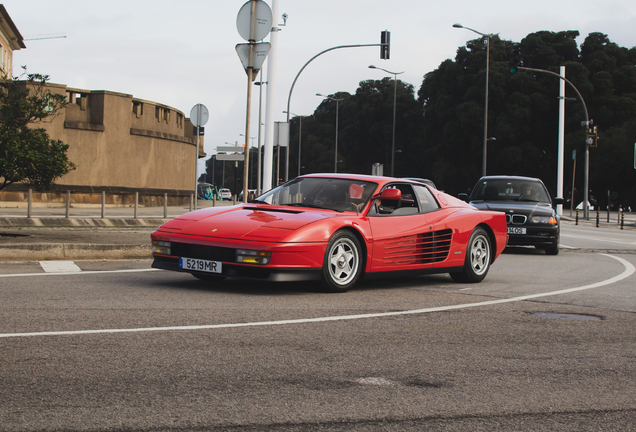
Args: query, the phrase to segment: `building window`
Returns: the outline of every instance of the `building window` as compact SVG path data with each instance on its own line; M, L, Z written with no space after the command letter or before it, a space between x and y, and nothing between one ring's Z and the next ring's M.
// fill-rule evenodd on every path
M163 108L159 107L156 107L155 110L155 115L158 122L159 122L162 120L163 116Z
M177 112L176 119L177 127L182 129L183 127L183 120L184 116L182 114L178 113Z
M138 101L133 101L132 107L132 111L134 115L138 118L142 116L143 114L143 103Z

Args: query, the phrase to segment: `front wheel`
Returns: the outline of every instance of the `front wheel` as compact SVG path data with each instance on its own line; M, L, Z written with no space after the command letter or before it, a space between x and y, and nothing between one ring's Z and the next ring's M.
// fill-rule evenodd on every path
M355 285L362 271L362 263L360 243L352 233L343 230L335 233L330 240L324 258L322 272L322 284L325 291L332 292L345 292Z
M491 258L491 247L489 238L486 232L481 228L476 228L472 233L467 246L464 266L462 272L450 273L451 278L456 282L467 283L472 283L481 282L485 277L489 270Z

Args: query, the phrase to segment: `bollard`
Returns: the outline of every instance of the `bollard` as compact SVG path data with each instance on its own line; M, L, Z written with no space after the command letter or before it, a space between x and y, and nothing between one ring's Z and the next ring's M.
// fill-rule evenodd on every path
M68 218L69 218L70 214L70 194L71 194L70 190L67 190L66 195L66 213L65 217Z
M577 208L576 213L575 225L579 225L579 208L578 210Z
M31 218L31 214L32 198L32 189L28 189L27 213L27 217L30 218Z
M134 212L134 219L137 219L138 217L138 207L139 193L137 190L135 193Z
M105 218L105 191L102 191L101 204L101 218Z
M600 212L601 211L597 210L596 215L596 227L599 227L600 219Z
M164 219L167 218L167 200L168 194L166 193L164 193Z
M624 212L621 212L621 225L620 229L623 230L624 224Z
M212 199L213 203L213 207L215 207L216 201L216 193L214 193Z
M190 198L189 211L191 212L193 209L193 196L194 195L190 194Z

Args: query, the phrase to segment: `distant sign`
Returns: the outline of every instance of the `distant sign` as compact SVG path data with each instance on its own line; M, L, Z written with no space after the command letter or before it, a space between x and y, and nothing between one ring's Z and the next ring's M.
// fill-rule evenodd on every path
M192 109L190 113L190 119L192 123L195 127L198 126L204 126L209 119L209 112L206 106L202 104L196 104Z
M217 160L238 161L242 161L244 160L244 156L241 152L240 154L217 154L216 159Z
M243 153L245 147L241 146L217 146L217 152L228 152Z
M247 41L262 41L270 32L272 27L273 19L272 12L269 6L264 1L258 0L255 5L255 16L252 18L252 1L246 2L241 8L237 17L237 29L241 37ZM254 17L254 34L251 36L252 21Z

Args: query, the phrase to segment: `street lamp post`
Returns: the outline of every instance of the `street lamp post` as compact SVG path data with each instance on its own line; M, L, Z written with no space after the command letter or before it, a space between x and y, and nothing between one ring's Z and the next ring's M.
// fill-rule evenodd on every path
M487 138L488 116L488 98L489 76L489 55L490 41L491 37L497 34L486 34L478 31L471 28L466 27L458 23L453 24L453 28L463 28L471 31L482 36L486 37L487 51L486 75L485 94L485 103L484 124L483 147L482 170L482 176L486 176L486 166Z
M334 173L337 173L337 169L338 159L337 155L338 151L338 127L339 123L338 118L339 102L345 99L343 98L335 98L317 93L316 96L323 97L331 100L336 102L336 122L335 145L334 168Z
M299 134L298 155L298 176L302 175L301 174L301 144L302 124L302 118L304 117L293 113L288 113L295 116L299 118L299 131L298 136ZM287 113L287 111L283 111L283 113Z
M262 174L261 176L262 168L261 133L262 125L261 121L262 105L262 86L268 83L262 81L262 68L260 73L261 77L261 81L253 83L259 86L259 108L258 131L258 158L257 181L257 196L261 194L261 182Z
M252 140L251 147L255 146L254 145L254 141L252 141L258 137L250 137L248 138ZM248 149L245 150L244 153L250 151L249 147ZM251 176L248 176L248 184L247 188L249 188L249 177ZM239 134L239 136L245 137L245 135L243 134Z
M397 75L405 72L392 72L382 68L377 67L373 65L370 65L369 68L374 69L378 69L390 74L394 75L394 90L393 113L393 122L391 154L391 176L394 177L394 166L395 144L396 117L396 105L397 83Z

